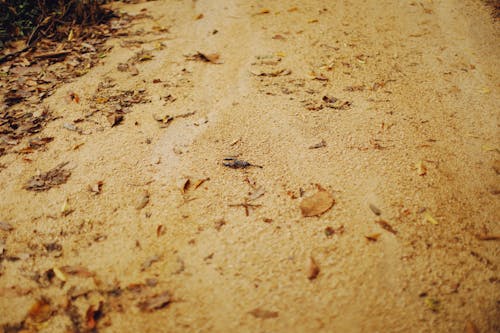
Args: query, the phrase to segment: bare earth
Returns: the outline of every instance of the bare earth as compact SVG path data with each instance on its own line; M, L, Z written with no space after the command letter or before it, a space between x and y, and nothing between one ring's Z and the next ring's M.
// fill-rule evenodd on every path
M500 28L483 2L468 0L428 1L311 1L185 0L113 5L120 11L152 15L136 21L132 30L139 34L109 39L112 51L86 75L60 87L44 104L59 118L49 123L42 135L55 137L46 150L30 153L31 162L14 153L0 157L0 220L14 227L0 229L0 322L6 332L22 326L26 331L61 332L91 330L95 318L98 331L111 332L500 332L499 174L500 170L499 100ZM119 125L111 127L104 114L76 124L82 132L70 131L62 126L86 115L101 82L112 82L111 90L134 90L151 102L134 105ZM32 176L52 169L64 161L71 174L66 183L36 193L23 188ZM320 216L303 217L300 207L302 200L324 189L334 197L335 205ZM153 58L136 64L138 75L116 69L140 50L151 51ZM225 167L222 160L230 155L259 166L238 169ZM197 53L221 55L211 63ZM67 101L71 91L79 95L80 103ZM130 46L131 39L144 42Z

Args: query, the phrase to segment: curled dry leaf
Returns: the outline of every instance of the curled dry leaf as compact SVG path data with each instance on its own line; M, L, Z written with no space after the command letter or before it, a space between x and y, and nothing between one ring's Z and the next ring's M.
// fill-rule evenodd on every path
M370 241L375 242L377 241L381 234L379 233L373 233L375 234L366 235L365 238Z
M335 201L330 193L324 190L320 190L315 194L302 200L300 204L300 208L303 216L305 217L320 216L331 208L335 203Z
M378 224L384 229L394 234L397 234L397 232L387 221L383 220L379 220L375 222Z
M264 319L275 318L279 316L279 313L276 311L271 311L258 308L256 308L250 311L249 310L249 314L253 315L254 317Z
M381 210L379 208L372 204L369 204L369 207L370 209L375 215L380 216L381 214Z
M309 280L313 280L317 278L318 274L320 273L320 269L313 257L310 257L309 267L308 270L308 274L307 276Z
M149 312L160 309L167 306L171 301L171 297L169 292L167 291L150 297L149 297L145 300L138 303L137 305L140 310L145 312Z
M184 178L184 177L177 180L177 184L176 184L179 189L183 195L184 194L185 194L189 187L190 187L191 183L190 179L188 178Z

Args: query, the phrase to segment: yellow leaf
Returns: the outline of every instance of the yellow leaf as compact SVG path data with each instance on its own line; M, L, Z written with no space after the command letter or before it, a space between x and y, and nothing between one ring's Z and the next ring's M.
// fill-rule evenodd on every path
M276 55L278 57L284 57L287 55L283 52L277 52Z
M431 310L435 312L439 310L440 305L440 301L436 299L432 298L426 298L424 302L425 302L426 306Z
M430 214L426 212L424 215L425 219L425 220L434 225L438 225L438 221L433 218Z
M485 144L486 145L482 145L482 147L481 147L483 151L487 152L491 151L495 151L499 149L498 148L491 145Z
M68 36L67 40L70 41L72 41L74 38L74 34L73 29L71 29Z

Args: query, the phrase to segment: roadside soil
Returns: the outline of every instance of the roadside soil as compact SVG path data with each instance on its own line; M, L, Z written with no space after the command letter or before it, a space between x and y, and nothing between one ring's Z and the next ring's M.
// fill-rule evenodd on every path
M0 157L0 324L5 332L29 331L50 332L86 331L129 332L500 332L499 175L500 171L499 100L500 30L489 9L481 1L463 0L433 1L290 1L206 0L202 1L159 1L113 5L115 10L141 16L122 34L106 41L112 48L87 74L63 84L39 105L51 111L53 118L38 135L55 138L45 149L23 154L12 151ZM70 177L43 191L28 190L31 178L64 163ZM319 216L304 217L300 209L303 199L326 190L336 203ZM107 111L113 99L123 99L127 90L134 100L116 115ZM236 170L222 164L228 156L254 165Z

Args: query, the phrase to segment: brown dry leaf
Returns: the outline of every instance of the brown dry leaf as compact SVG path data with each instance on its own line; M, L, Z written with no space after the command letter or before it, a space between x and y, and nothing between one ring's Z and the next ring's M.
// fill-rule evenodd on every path
M167 291L160 294L154 295L150 297L145 300L140 302L137 304L138 308L142 311L149 312L160 309L167 306L171 301L171 297L169 292Z
M335 203L335 201L330 193L324 190L320 190L315 194L302 200L300 204L300 208L303 216L305 217L320 216L331 208Z
M488 241L492 241L490 240L496 241L500 240L500 235L496 234L491 235L485 234L480 234L476 235L476 237L478 240ZM1 225L0 228L1 230Z
M250 311L249 310L249 314L253 315L254 317L264 319L275 318L279 316L279 313L276 311L271 311L258 308L256 308Z
M203 183L211 179L209 178L202 178L204 179L199 179L194 182L193 185L194 189L196 189L200 187Z
M30 309L28 313L28 317L32 319L35 322L40 323L46 321L50 318L52 314L52 310L50 304L48 300L44 298L42 298L34 303Z
M103 314L102 311L103 303L104 302L100 301L96 309L92 304L87 310L86 313L86 321L87 327L90 331L91 330L95 329L97 325L97 321L101 318Z
M23 188L27 190L34 191L45 191L55 186L63 184L68 180L72 172L63 168L70 162L63 162L54 168L46 172L39 175L34 176L30 179L26 183Z
M139 210L143 209L149 203L150 199L150 194L146 189L143 193L139 202L136 206L136 209Z
M92 192L97 195L101 193L103 184L104 184L103 181L99 181L93 184L88 187L90 192Z
M254 14L254 16L257 15L269 14L272 11L268 10L270 9L264 8L262 9L258 12Z
M195 20L199 20L203 18L205 16L203 15L205 14L202 13L198 14L195 18Z
M0 230L5 231L10 231L14 230L14 227L8 223L3 221L0 221Z
M313 280L317 278L318 274L320 273L320 269L313 257L310 257L308 272L307 276L309 280Z
M292 72L291 70L287 69L278 69L278 70L267 72L262 71L260 72L255 72L251 71L251 75L252 74L256 76L259 76L274 77L290 75Z
M159 237L165 233L164 225L160 224L159 226L158 224L156 231L157 237Z
M322 141L313 145L309 146L309 149L316 149L326 147L326 141L324 140L320 140Z
M426 175L427 171L427 169L425 165L424 166L423 161L419 161L416 165L417 171L419 176L422 176Z
M84 267L80 266L62 266L60 270L65 273L71 275L75 275L80 277L87 278L95 276L95 273L91 272Z
M495 160L493 166L493 168L496 174L499 175L500 173L500 160Z
M198 61L207 62L215 64L220 64L220 55L217 53L206 54L198 51L195 54L187 56L186 57L187 60Z
M378 233L373 233L375 234L366 235L365 238L370 241L376 242L380 236L382 234Z
M467 321L465 325L465 333L479 333L479 331L475 324L472 321L468 320Z
M190 187L191 183L190 179L188 178L182 178L178 179L176 184L179 189L183 195L184 194L185 194L189 187Z
M74 92L71 92L69 95L71 101L73 101L78 104L80 100L79 96Z
M394 234L397 234L397 231L386 221L384 220L380 220L375 222L378 224L384 229Z
M108 115L107 118L108 121L111 126L112 127L113 127L119 124L123 121L124 118L122 114L113 113L113 114Z

